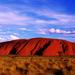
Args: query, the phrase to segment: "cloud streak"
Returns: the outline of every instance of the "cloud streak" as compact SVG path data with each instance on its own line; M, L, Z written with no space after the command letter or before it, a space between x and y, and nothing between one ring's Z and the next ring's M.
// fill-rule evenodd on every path
M58 13L58 12L46 9L36 10L38 11L34 10L36 9L30 8L30 10L26 9L26 11L24 7L22 11L21 9L20 11L16 9L16 10L11 9L9 6L5 6L5 8L2 4L0 9L4 8L3 9L7 11L4 11L0 12L0 24L9 24L7 25L11 24L12 26L12 24L19 25L28 25L32 24L36 25L34 24L38 25L42 25L43 23L43 25L48 24L61 25L65 25L68 24L66 25L71 24L75 24L75 15L68 14L62 13ZM28 12L32 12L30 14L32 13L36 15L34 16L29 16ZM46 20L43 18L41 19L42 16L49 18L50 19ZM34 17L37 16L39 17ZM25 13L22 13L23 12Z
M31 20L31 18L26 16L22 16L18 14L15 12L7 11L9 12L0 12L0 24L5 24L12 25L16 24L14 25L26 25L26 23L25 22L29 20Z
M14 35L10 35L10 38L11 40L20 39L19 37Z
M41 11L36 11L38 12L34 11L34 13L38 14L36 15L44 16L50 18L50 20L46 21L40 21L41 23L46 22L44 23L52 24L61 25L70 24L74 23L75 25L75 15L67 14L63 13L59 13L55 11L43 10ZM51 20L51 18L52 18L52 19ZM55 20L52 20L53 19ZM39 21L38 20L38 22L39 22Z
M49 33L56 34L54 33L59 34L75 34L75 31L72 31L68 30L70 31L58 29L52 28L49 29L40 29L36 32L39 34L51 34Z

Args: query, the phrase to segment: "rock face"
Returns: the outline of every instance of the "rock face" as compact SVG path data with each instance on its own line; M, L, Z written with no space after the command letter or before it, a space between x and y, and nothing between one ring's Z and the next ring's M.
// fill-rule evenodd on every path
M54 39L46 38L33 38L31 39L27 39L29 40L23 39L10 41L6 42L0 43L0 55L13 55L28 56L35 56L33 55L42 56L55 56L70 55L75 55L75 43L70 42L63 40Z

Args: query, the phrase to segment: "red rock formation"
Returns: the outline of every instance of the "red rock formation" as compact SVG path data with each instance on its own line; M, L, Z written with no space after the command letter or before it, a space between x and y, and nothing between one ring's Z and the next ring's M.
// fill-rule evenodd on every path
M34 39L25 40L27 39L15 40L6 42L0 43L0 55L12 55L10 54L14 55L27 56L32 56L36 55L41 56L55 56L70 55L75 55L75 43L73 43L68 41L55 39L45 38L32 38Z

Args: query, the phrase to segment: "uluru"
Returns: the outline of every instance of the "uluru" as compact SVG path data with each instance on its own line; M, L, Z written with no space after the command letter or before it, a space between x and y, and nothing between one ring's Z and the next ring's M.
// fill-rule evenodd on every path
M66 55L70 56L71 55L75 55L75 43L64 40L57 39L47 38L34 38L30 39L21 39L4 42L1 42L0 45L0 55L12 55L27 56L55 56Z

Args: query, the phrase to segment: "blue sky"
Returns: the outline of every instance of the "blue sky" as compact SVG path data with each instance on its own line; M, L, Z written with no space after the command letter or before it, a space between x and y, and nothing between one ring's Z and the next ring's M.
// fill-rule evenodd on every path
M43 37L52 38L63 39L75 42L75 0L0 0L0 42L5 41L17 39L28 38Z

